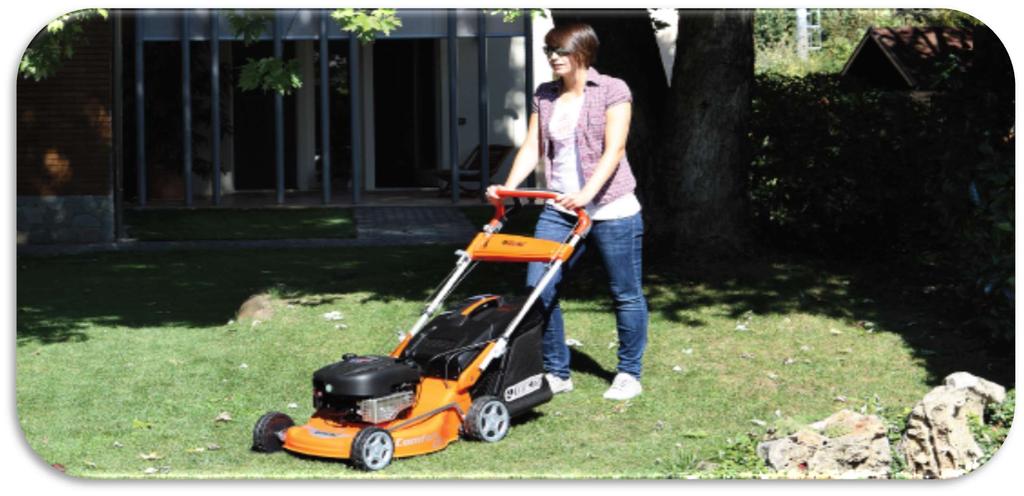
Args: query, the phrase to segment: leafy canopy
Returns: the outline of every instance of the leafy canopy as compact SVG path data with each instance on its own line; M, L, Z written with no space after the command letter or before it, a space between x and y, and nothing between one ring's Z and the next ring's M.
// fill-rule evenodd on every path
M25 51L19 65L19 73L24 77L39 81L53 75L60 67L64 61L73 57L76 47L82 42L84 30L83 25L85 21L96 18L108 19L108 10L96 8L80 10L63 15L50 22L42 32L36 37Z

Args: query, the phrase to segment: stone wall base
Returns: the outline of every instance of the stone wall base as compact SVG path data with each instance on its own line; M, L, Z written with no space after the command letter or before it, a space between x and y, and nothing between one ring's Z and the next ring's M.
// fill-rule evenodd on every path
M17 244L86 243L114 242L114 212L113 197L107 196L17 196Z

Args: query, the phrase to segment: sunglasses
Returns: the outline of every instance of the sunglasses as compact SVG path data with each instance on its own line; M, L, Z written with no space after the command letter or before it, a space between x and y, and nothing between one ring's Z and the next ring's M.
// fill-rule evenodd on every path
M556 48L548 46L544 46L543 49L544 54L549 57L553 54L556 54L561 57L566 57L572 54L574 52L568 49L562 48Z

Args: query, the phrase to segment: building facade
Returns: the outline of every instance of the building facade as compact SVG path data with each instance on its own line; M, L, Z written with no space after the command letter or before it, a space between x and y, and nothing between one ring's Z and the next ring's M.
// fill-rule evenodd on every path
M265 194L275 203L364 204L368 193L397 190L429 191L473 153L490 145L519 146L525 136L529 93L549 75L536 39L550 28L550 20L521 18L513 22L475 10L398 10L401 28L365 44L340 29L323 10L274 10L257 42L245 43L232 29L230 17L239 11L193 10L113 11L109 19L88 21L82 45L55 75L40 82L20 78L17 87L18 243L115 241L123 209L168 206L195 207L229 205L233 195ZM240 68L249 60L270 56L295 64L303 83L289 95L240 88ZM504 172L500 169L484 171L493 181ZM459 188L451 188L451 201L459 201Z

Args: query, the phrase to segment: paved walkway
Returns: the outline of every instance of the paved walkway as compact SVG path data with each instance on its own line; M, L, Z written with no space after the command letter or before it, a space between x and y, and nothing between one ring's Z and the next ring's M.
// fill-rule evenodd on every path
M21 245L17 246L17 255L57 255L104 252L167 251L186 250L316 248L370 246L393 246L455 244L468 244L479 228L469 222L459 209L451 207L356 207L354 211L356 226L356 238L342 239L225 240L167 241L142 241L130 240L113 243L79 244Z

